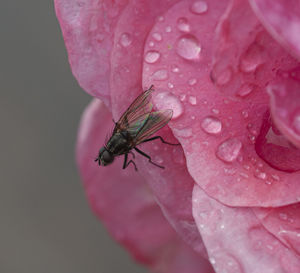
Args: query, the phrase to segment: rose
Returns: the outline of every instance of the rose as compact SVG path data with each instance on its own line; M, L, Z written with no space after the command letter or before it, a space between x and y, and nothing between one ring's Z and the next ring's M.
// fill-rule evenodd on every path
M82 87L92 95L101 99L117 119L137 95L144 89L154 83L156 91L153 100L157 108L172 108L174 113L170 126L160 131L163 137L173 142L171 130L183 148L175 148L156 143L145 144L143 148L153 159L166 167L164 171L151 165L143 158L135 158L140 172L135 173L133 169L121 170L121 160L105 168L96 166L93 160L104 140L104 136L112 126L111 115L102 103L96 100L87 108L80 126L77 148L77 160L89 200L94 210L106 224L111 233L139 259L160 272L176 272L174 268L179 268L178 261L182 261L180 272L202 272L200 268L204 264L209 267L208 262L199 257L207 257L216 272L298 272L300 267L299 203L300 191L299 181L300 175L300 121L299 67L300 47L298 42L299 26L299 1L268 0L244 1L122 1L115 3L108 1L82 1L56 0L56 9L62 28L73 72ZM145 188L143 181L147 183L167 220L190 247L183 247L183 243L170 230L153 201L153 197Z

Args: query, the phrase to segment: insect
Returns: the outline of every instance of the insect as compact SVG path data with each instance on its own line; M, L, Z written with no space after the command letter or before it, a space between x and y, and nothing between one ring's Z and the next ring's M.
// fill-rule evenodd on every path
M135 163L132 159L128 161L128 154L132 154L134 160L135 156L132 151L133 149L138 153L142 155L148 159L150 163L160 168L164 168L164 167L152 161L151 157L137 147L139 144L159 139L165 144L174 145L181 145L179 144L173 144L165 141L161 136L149 137L169 122L172 117L173 111L169 109L160 111L152 112L151 94L154 90L152 84L150 88L137 97L121 117L118 122L115 122L115 126L112 135L104 146L100 148L98 156L95 160L100 165L106 166L112 163L115 157L124 154L124 158L123 169L127 168L129 164L133 164L136 171L138 170Z

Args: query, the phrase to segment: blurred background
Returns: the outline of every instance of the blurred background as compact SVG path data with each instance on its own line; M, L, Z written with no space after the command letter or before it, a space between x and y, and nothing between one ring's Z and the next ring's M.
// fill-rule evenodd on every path
M74 151L78 124L83 110L92 98L82 91L71 73L64 44L58 22L55 16L53 0L45 1L2 1L0 11L0 95L0 122L1 126L0 173L1 178L0 201L1 220L0 225L0 273L67 273L146 272L145 269L135 264L126 252L112 240L88 207L75 164Z

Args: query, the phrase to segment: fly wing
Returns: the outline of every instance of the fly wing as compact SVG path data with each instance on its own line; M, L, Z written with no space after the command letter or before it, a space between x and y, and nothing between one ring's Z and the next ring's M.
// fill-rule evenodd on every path
M167 110L159 111L150 113L144 125L137 134L136 137L135 145L139 144L145 140L151 135L153 134L168 123L171 120L173 112L173 111L169 109Z
M114 132L116 131L129 130L134 132L135 131L139 130L147 119L151 111L153 106L151 102L151 94L154 90L152 84L149 89L143 92L142 94L138 96L124 113L119 120L116 125Z

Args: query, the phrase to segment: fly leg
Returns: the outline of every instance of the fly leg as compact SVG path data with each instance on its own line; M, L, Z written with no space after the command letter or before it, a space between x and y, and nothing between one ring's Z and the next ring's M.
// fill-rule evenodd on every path
M132 160L130 160L127 164L128 154L127 152L124 156L123 170L124 169L126 169L131 162L134 166L135 170L135 171L139 171L138 170L134 161ZM132 152L131 153L134 155Z
M157 136L150 138L143 141L142 142L142 143L155 140L158 139L159 139L163 142L162 143L170 145L175 145L173 146L181 145L179 143L175 144L167 142L160 136Z
M145 157L148 158L149 162L158 167L164 169L164 166L159 165L152 161L150 156L145 153L137 148L135 147L134 149L139 153Z

